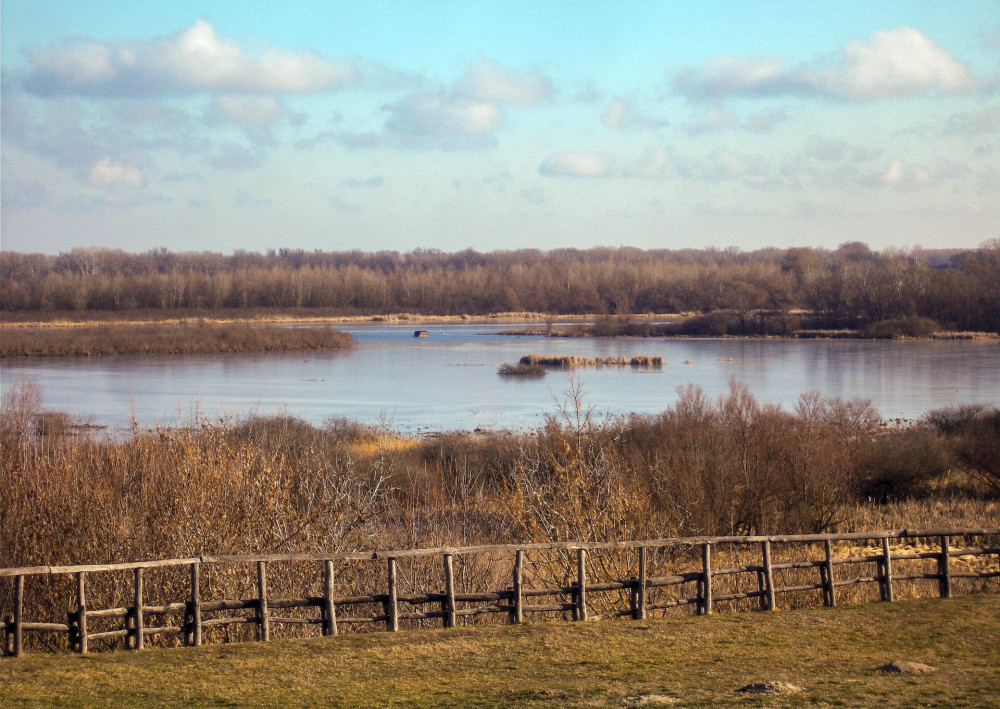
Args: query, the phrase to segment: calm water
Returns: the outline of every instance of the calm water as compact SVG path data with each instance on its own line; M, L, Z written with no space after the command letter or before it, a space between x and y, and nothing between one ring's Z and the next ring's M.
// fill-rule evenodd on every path
M580 368L576 372L587 403L598 413L659 412L677 400L677 387L695 383L712 396L726 393L731 377L747 384L758 398L791 409L802 392L817 389L824 397L869 398L885 418L916 418L934 408L963 403L1000 404L1000 343L778 340L658 340L636 339L584 340L498 336L496 331L512 325L425 325L431 337L413 338L414 325L344 327L360 342L352 351L224 356L165 356L11 362L0 363L3 387L32 378L43 390L46 407L113 427L127 424L133 417L143 426L191 421L195 412L211 418L284 412L318 423L335 416L375 423L383 418L394 428L409 432L483 428L533 429L564 400L570 382L566 372L554 371L538 379L500 378L496 368L530 353L560 353L593 356L648 354L664 357L663 369L647 372L627 368Z

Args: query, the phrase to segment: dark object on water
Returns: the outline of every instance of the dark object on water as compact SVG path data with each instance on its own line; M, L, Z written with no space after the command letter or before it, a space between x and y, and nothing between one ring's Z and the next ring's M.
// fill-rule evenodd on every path
M429 337L429 331L425 330L417 330L415 331L414 332L414 337L422 338Z

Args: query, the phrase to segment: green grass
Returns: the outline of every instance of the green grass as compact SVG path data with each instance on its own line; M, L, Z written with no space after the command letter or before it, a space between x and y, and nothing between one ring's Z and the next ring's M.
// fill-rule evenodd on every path
M39 655L0 660L0 706L402 707L609 707L629 705L627 699L656 694L672 699L671 706L877 706L881 709L923 706L1000 707L1000 596L970 596L947 600L934 599L817 610L670 618L636 622L548 623L339 637L77 656ZM798 695L748 696L735 691L751 681L786 681L804 688ZM882 674L876 668L898 658L936 666L937 672L924 675Z

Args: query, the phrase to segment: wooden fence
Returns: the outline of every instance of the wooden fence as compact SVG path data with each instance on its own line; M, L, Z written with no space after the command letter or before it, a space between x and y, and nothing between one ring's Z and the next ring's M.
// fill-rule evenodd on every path
M812 594L798 605L836 606L839 588L869 585L871 600L893 601L905 583L913 593L914 583L936 582L936 595L949 598L958 579L976 579L978 591L994 591L992 579L1000 578L1000 528L981 529L905 530L809 535L680 538L616 543L554 543L318 554L273 554L246 556L213 556L128 563L0 568L0 594L6 593L8 613L0 622L2 655L21 656L28 633L56 640L34 645L54 649L67 647L81 653L117 646L140 651L154 635L187 645L200 646L212 629L241 627L249 631L225 634L221 641L268 640L276 627L317 626L320 634L333 637L347 628L398 631L402 624L427 626L438 619L446 629L462 622L521 622L528 618L646 618L655 612L684 607L701 615L716 610L777 609L779 596ZM25 618L25 609L52 607L44 594L59 595L65 616L43 620ZM120 599L114 607L92 607L87 597L96 582L105 597ZM273 579L302 586L279 597L268 589ZM213 598L218 586L244 590L244 598ZM172 573L171 583L155 587L146 580L154 574ZM980 557L970 570L954 570L952 560ZM410 570L407 589L401 586L400 564L423 564ZM225 568L229 584L206 583L206 573L220 577ZM456 583L455 564L462 562L462 585ZM164 601L163 593L174 593L173 600ZM297 573L281 573L297 564ZM731 565L719 567L720 558Z

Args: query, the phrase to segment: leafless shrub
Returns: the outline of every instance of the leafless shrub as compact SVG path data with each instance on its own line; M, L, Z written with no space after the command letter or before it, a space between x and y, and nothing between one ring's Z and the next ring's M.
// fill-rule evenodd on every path
M979 406L964 406L953 408L936 410L926 416L927 421L946 436L948 444L961 466L985 484L995 493L1000 493L1000 408L992 408Z

